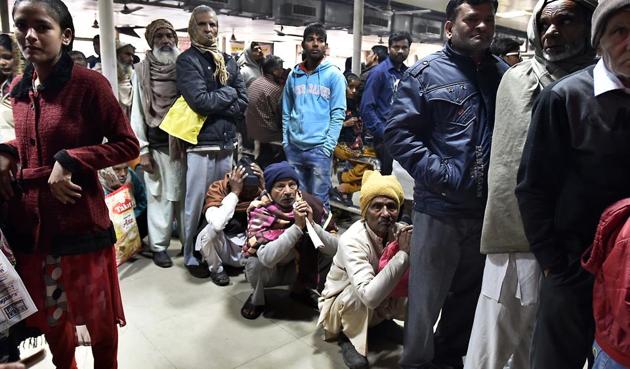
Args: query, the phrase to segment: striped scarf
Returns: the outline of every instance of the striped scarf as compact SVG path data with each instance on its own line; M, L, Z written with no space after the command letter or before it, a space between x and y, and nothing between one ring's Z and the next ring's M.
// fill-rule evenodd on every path
M247 255L255 255L260 246L277 239L294 223L295 219L293 209L286 211L281 208L273 201L268 193L264 192L259 199L252 201L248 210L248 214L247 241L243 247L243 253Z

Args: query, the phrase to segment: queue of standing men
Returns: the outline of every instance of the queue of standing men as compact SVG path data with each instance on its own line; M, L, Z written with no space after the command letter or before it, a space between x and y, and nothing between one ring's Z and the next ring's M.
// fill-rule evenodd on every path
M256 42L237 60L217 49L218 15L203 5L192 11L188 29L193 47L179 54L175 29L167 20L156 20L146 27L146 38L151 49L130 75L130 122L140 144L140 161L146 185L148 241L156 266L173 266L168 253L174 222L178 225L185 264L192 274L223 286L229 283L228 269L243 267L253 291L240 312L244 318L255 319L265 311L264 288L281 284L291 285L291 296L321 311L319 320L327 339L337 339L348 368L367 368L367 330L404 319L404 350L399 364L404 368L582 368L586 361L600 368L630 368L629 255L615 251L623 223L614 217L629 205L614 203L630 196L627 143L630 134L630 2L622 0L539 0L532 14L527 35L535 56L510 67L506 62L518 49L497 57L490 53L498 2L490 0L450 0L446 8L445 48L406 67L412 39L407 33L391 34L387 50L375 45L362 76L345 75L325 58L328 37L324 27L316 23L305 28L302 44L304 60L286 73L281 58L264 55ZM360 221L340 235L330 212L329 194L338 195L332 187L333 166L343 129L347 128L373 149L380 164L380 174L366 166L360 174ZM185 145L159 129L162 118L180 95L194 112L207 117L194 144ZM412 227L396 222L404 198L399 181L391 175L394 159L415 179ZM237 131L243 135L243 146L252 148L253 159L242 159L233 167ZM392 240L398 243L394 255L383 269L377 264ZM393 293L405 274L409 286L402 296Z

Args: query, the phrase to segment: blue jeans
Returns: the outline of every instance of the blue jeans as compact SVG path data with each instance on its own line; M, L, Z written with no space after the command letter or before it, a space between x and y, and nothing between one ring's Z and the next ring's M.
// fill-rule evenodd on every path
M289 164L295 169L298 174L300 183L299 185L300 189L309 193L319 198L327 209L329 209L329 191L332 185L332 156L328 156L321 147L317 147L304 151L292 145L285 146L285 153Z
M593 354L595 359L594 364L592 369L629 369L625 367L618 363L605 352L601 348L595 341L593 344Z

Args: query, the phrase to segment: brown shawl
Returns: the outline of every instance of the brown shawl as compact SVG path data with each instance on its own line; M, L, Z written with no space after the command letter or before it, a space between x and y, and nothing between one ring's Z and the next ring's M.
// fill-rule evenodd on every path
M149 49L144 61L136 66L136 70L138 74L142 89L142 98L144 103L142 107L145 119L145 123L150 127L158 127L171 106L179 96L176 85L176 64L161 64Z
M206 194L206 199L203 211L205 213L206 210L211 207L220 207L224 198L228 195L231 191L229 184L229 178L227 173L224 178L220 180L214 182L210 185ZM245 213L250 205L250 203L260 195L263 189L259 189L255 195L252 199L243 199L239 198L239 201L236 207L236 212L241 212Z

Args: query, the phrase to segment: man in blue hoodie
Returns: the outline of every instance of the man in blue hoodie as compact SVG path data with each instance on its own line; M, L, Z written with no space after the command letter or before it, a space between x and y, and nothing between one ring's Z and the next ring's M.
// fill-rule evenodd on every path
M345 90L346 82L342 72L330 62L324 60L327 44L326 29L320 24L316 23L308 26L304 31L302 45L306 59L292 70L287 79L283 94L283 145L288 162L297 172L304 191L316 195L328 209L328 193L332 185L331 180L332 155L338 139L345 116L346 106Z

